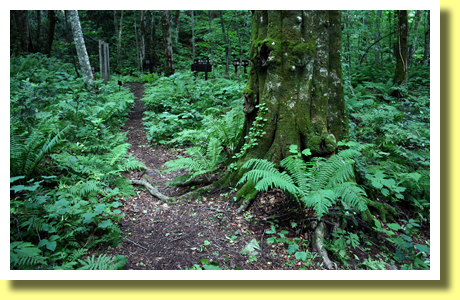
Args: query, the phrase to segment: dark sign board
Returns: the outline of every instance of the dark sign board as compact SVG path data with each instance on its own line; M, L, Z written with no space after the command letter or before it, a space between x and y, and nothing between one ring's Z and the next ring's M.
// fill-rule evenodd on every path
M246 73L246 68L249 64L249 61L245 60L244 60L242 61L241 62L241 66L245 67L244 68L244 73ZM237 68L240 64L240 61L239 60L235 60L234 59L233 64L235 67L235 72L237 72Z
M146 55L144 60L143 61L143 69L149 69L149 72L152 73L153 73L153 67L157 65L153 59L151 55Z
M249 61L245 60L242 61L242 66L246 67L247 66L249 65ZM234 62L233 60L233 64L234 66L238 66L240 65L240 61L239 60L235 60Z
M207 80L207 73L212 71L212 66L207 59L195 59L193 64L191 66L191 71L198 72L205 72L205 80Z

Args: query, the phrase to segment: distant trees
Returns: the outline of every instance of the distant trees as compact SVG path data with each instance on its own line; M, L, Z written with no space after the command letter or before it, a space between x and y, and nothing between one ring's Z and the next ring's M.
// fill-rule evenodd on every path
M122 11L79 11L82 32L91 64L96 64L99 39L108 42L113 48L110 55L113 71L125 74L136 69L143 71L143 63L147 57L155 63L155 70L171 74L173 69L189 69L193 58L209 59L213 65L213 76L233 76L232 60L249 60L251 21L252 12L248 11L216 11L190 10L160 11L148 10L136 11L124 10ZM350 82L355 85L361 81L355 72L371 66L383 76L387 69L395 74L396 65L401 56L398 53L398 12L391 10L369 11L350 10L342 12L344 66L354 75ZM38 51L72 62L73 56L69 51L65 15L58 11L17 10L10 12L10 34L12 55L20 55ZM406 57L409 76L411 65L429 64L430 22L430 11L407 10L407 26L409 37ZM237 67L237 76L240 71Z

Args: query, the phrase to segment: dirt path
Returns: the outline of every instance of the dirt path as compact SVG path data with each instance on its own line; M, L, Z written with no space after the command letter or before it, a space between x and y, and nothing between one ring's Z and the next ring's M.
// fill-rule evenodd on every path
M127 257L128 261L124 269L149 270L183 270L201 262L203 258L219 263L220 268L231 269L295 269L299 266L286 266L287 257L281 246L270 246L265 242L268 236L263 232L271 228L267 220L272 214L282 215L288 212L288 208L282 206L286 202L282 193L274 191L260 195L251 210L243 216L234 214L237 207L230 206L233 194L222 191L195 199L183 200L177 204L163 202L152 196L141 186L135 186L137 196L124 200L122 209L125 216L119 223L125 237L120 247L112 248L104 252L113 255L121 254ZM160 169L166 161L174 159L181 150L149 145L142 122L142 114L145 108L139 99L143 97L144 87L139 83L126 83L135 97L135 106L122 130L128 132L129 152L149 168ZM145 178L156 186L160 192L168 196L176 196L184 193L188 190L166 186L167 182L173 179L178 173L167 174L155 173L145 174L136 170L125 175L130 179ZM261 254L251 258L240 253L253 238L262 244ZM289 219L278 219L281 229L289 229ZM295 236L293 230L287 236Z

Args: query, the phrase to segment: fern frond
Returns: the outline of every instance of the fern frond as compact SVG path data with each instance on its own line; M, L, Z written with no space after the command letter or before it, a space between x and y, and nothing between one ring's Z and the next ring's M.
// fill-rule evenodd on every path
M348 149L342 151L335 155L329 158L325 163L321 165L315 177L316 184L313 190L328 188L338 183L342 183L353 178L354 174L353 172L353 168L347 166L353 163L352 159L360 154L357 150ZM333 183L330 183L332 179Z
M334 188L334 191L337 197L341 197L343 202L352 206L361 211L366 210L367 206L366 204L367 202L365 197L367 196L364 190L352 182L346 182L339 185Z
M336 199L336 196L334 192L335 191L322 189L321 190L313 191L305 197L301 199L305 204L306 207L312 207L315 211L319 220L324 214L328 213L328 208L333 205Z
M274 187L282 189L296 197L298 197L302 192L295 184L290 176L285 172L281 172L276 168L274 163L263 159L250 159L241 167L246 169L253 168L246 172L238 182L237 185L250 181L256 183L255 188L259 191L268 191L269 189Z
M221 160L221 156L220 155L222 151L223 148L221 144L217 139L213 138L211 138L207 146L207 149L205 157L205 161L208 169L213 169L219 164Z
M310 187L311 181L311 174L307 171L308 165L300 158L294 155L293 155L284 159L280 162L281 166L287 170L292 177L294 182L300 190L301 190L303 194L308 194L312 188Z
M188 169L190 173L190 171L197 170L200 168L200 164L194 160L189 157L182 157L177 159L169 161L163 165L167 167L170 168L164 171L168 173L183 169Z
M83 266L77 269L80 270L106 270L113 269L111 263L111 257L104 254L105 255L100 254L96 259L94 255L93 255L85 260L82 260L78 259L78 260Z
M131 145L128 143L125 143L121 144L112 149L108 155L109 163L110 165L114 165L118 160L121 157L126 155L128 151L128 147Z

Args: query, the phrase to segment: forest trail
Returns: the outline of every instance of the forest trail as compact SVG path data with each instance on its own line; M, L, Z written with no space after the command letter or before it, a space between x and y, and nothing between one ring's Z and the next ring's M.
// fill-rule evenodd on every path
M296 269L295 266L286 266L287 257L280 255L270 255L274 252L282 253L282 246L268 246L263 232L271 228L267 220L274 212L281 214L286 211L284 196L280 191L273 191L259 195L250 211L244 216L235 214L237 206L230 206L231 194L219 191L214 194L208 194L196 199L183 200L174 203L161 201L151 195L141 186L135 186L137 196L123 199L122 211L125 216L120 222L120 227L123 232L123 241L119 247L98 250L110 255L124 255L129 259L124 269L130 270L184 270L197 264L201 265L201 260L206 258L210 262L217 262L222 269L233 269L237 268L261 270L272 269ZM160 170L165 162L176 158L181 152L181 148L168 148L158 145L149 145L141 118L145 108L140 100L143 96L144 88L142 83L126 83L135 97L135 106L121 131L128 131L129 152L150 169ZM171 197L182 195L190 189L167 186L166 183L181 174L179 172L169 173L133 171L125 174L128 179L145 179L150 182L162 193ZM257 258L251 258L240 253L251 240L257 240L262 245ZM292 230L289 235L296 235ZM279 219L280 226L284 220Z

